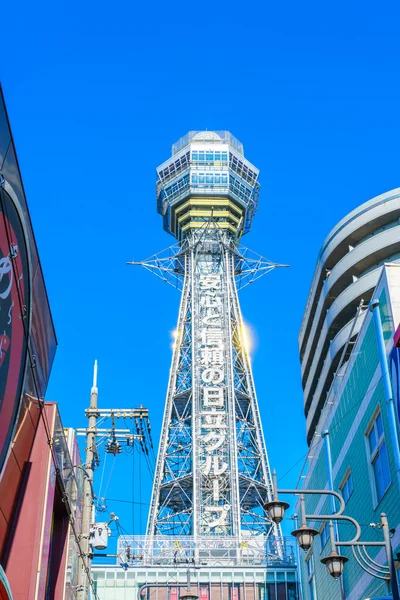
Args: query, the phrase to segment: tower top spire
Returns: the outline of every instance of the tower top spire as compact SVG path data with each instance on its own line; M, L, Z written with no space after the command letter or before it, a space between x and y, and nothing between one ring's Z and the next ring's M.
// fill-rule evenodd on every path
M243 144L228 131L190 131L172 146L172 156L157 168L157 182L156 191L158 212L163 216L164 229L180 240L191 231L206 226L226 230L236 239L250 230L252 219L257 209L260 185L258 181L259 170L244 157Z

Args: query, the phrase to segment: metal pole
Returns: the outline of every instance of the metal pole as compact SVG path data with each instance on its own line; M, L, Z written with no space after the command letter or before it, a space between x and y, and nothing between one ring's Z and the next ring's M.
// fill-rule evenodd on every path
M328 475L328 484L331 491L334 491L334 489L332 459L330 441L329 435L329 431L325 430L322 434L322 438L324 439L324 444L326 456L327 469ZM335 540L339 541L339 536L338 525L337 521L330 521L330 530L332 529L331 525L333 525L334 535ZM340 578L340 587L341 599L345 600L344 583L343 578ZM335 497L330 494L330 501L332 513L335 514L336 510L335 501Z
M399 592L396 575L396 571L394 565L391 546L389 529L387 517L385 513L381 513L381 522L386 552L388 565L390 573L390 580L392 595L394 600L399 600Z
M277 491L277 474L275 469L273 472L273 500L278 500Z
M95 361L93 379L93 385L91 389L90 404L88 412L88 427L86 431L86 447L85 470L83 492L82 523L80 541L81 553L78 557L78 587L77 600L87 600L89 588L89 579L92 559L91 561L90 545L89 541L93 507L93 490L92 486L93 476L93 462L95 454L96 434L96 427L98 415L98 399L97 376L97 361Z
M300 501L301 519L301 526L306 525L306 521L305 502L304 495L303 492L300 496Z
M396 471L399 483L400 481L400 450L398 433L397 429L396 418L391 381L390 377L382 326L379 308L379 300L375 299L369 305L369 309L372 313L374 320L378 350L386 403L389 421Z

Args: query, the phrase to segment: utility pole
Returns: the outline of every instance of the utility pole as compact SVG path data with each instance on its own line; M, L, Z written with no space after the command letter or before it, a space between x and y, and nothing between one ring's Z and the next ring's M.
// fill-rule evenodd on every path
M77 600L87 600L89 592L91 575L91 566L93 555L90 539L94 516L94 467L99 464L99 460L96 439L101 438L100 445L105 438L110 438L104 451L115 456L121 451L119 440L123 440L128 446L132 446L136 440L140 442L140 446L143 453L148 454L147 441L152 446L150 427L148 416L148 409L141 406L137 408L122 408L98 409L97 364L97 359L94 364L93 384L91 390L89 407L85 412L88 422L88 428L76 428L76 435L86 437L86 454L83 466L84 477L82 515L82 522L80 538L80 552L78 556L78 573ZM115 420L121 418L134 420L136 431L135 435L130 429L115 429ZM112 424L112 428L97 428L97 422L99 418L103 420L109 418ZM142 426L144 421L146 428Z
M96 426L99 415L98 408L97 365L97 359L94 364L93 383L91 390L89 408L87 412L88 420L88 427L86 431L87 444L84 471L82 522L80 541L81 552L78 557L78 589L77 600L87 600L89 587L89 578L91 566L91 557L89 541L94 499L93 494L93 464L96 451L96 435L97 431Z

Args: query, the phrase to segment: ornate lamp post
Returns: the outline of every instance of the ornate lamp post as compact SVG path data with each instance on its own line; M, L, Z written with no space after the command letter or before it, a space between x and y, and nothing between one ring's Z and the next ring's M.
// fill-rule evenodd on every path
M269 514L272 520L277 523L281 522L288 507L288 503L280 501L278 494L285 494L300 495L301 515L302 523L301 527L293 531L292 535L296 537L300 547L305 551L309 550L318 531L307 526L307 520L326 520L330 522L331 553L320 561L326 566L329 573L333 578L337 579L343 574L344 566L348 558L338 553L339 547L351 547L354 557L361 568L372 576L392 584L394 598L399 598L396 576L393 563L389 529L386 513L381 513L381 521L379 525L382 529L384 541L360 541L361 529L359 523L353 518L344 514L345 504L341 495L331 490L319 490L277 489L276 473L274 470L273 477L274 500L265 504L265 509ZM329 495L338 499L340 507L336 513L328 515L324 514L305 514L304 494L317 495ZM336 541L334 537L333 521L349 521L355 528L356 532L354 537L348 541ZM383 565L373 560L369 555L366 548L371 546L385 548L387 561L387 565ZM280 520L275 521L276 517Z

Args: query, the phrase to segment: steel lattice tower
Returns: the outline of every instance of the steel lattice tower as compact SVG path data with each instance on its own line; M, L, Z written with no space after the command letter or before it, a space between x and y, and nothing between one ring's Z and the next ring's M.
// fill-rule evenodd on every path
M213 132L189 132L172 147L172 157L157 169L157 210L163 217L164 228L179 240L165 251L139 263L182 291L177 331L171 368L146 537L147 550L150 556L161 539L190 540L195 561L202 559L202 564L212 564L216 554L205 549L221 547L222 541L235 551L245 546L252 535L263 541L272 533L279 537L280 531L266 517L263 505L272 498L272 483L237 291L277 266L239 244L242 235L250 230L259 195L258 170L244 158L242 144L227 131Z

